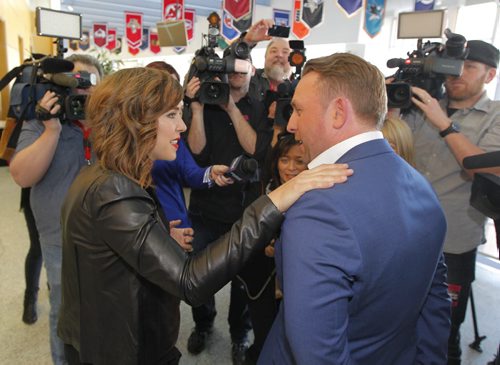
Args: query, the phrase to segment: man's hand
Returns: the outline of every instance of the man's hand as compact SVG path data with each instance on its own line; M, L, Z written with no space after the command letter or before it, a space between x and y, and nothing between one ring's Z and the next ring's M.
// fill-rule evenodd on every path
M225 174L229 169L229 167L224 165L215 165L211 166L210 179L214 181L216 185L223 187L234 183L233 179L224 176L224 172Z
M181 222L181 220L175 220L169 222L170 226L170 234L185 252L192 252L193 250L192 244L194 234L194 230L191 228L176 228Z
M57 133L61 131L62 127L58 117L56 116L60 109L61 105L57 103L59 98L55 92L48 90L44 95L39 101L36 106L37 114L37 118L44 116L43 118L39 118L45 125L46 130L53 131Z
M450 126L451 120L444 112L436 99L430 96L428 92L418 87L412 86L411 89L414 96L412 96L412 102L419 108L420 108L425 115L428 121L440 132Z
M258 22L252 25L248 30L243 40L249 44L251 47L260 41L269 40L273 38L271 36L267 35L268 29L274 25L274 21L271 19L263 19Z
M194 99L196 94L199 90L201 85L201 81L198 77L194 76L189 81L186 86L185 94L188 98L193 99Z

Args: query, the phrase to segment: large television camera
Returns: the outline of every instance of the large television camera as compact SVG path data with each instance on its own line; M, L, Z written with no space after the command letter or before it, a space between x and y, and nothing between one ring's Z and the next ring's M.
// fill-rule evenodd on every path
M96 75L83 71L73 73L74 64L66 60L45 56L45 57L24 63L22 69L15 82L12 88L10 98L10 103L11 109L17 119L24 120L38 119L42 120L47 117L40 114L39 110L36 106L39 100L44 96L47 91L51 91L55 92L58 99L57 103L61 106L59 112L54 116L60 118L61 122L68 120L78 120L85 119L84 110L86 99L86 95L74 93L74 89L86 89L96 84Z
M195 76L200 79L201 85L195 99L204 104L227 104L229 97L229 85L227 80L227 74L236 72L243 73L248 73L251 69L251 64L247 61L250 54L250 48L248 44L243 41L239 40L233 43L225 50L223 59L214 50L219 45L220 33L220 17L215 11L207 18L209 22L208 34L202 36L207 40L207 44L195 52L188 74L188 80Z
M303 41L290 40L289 45L292 51L291 52L288 59L291 66L296 68L295 69L291 76L292 82L285 82L280 84L277 91L275 119L274 124L285 128L293 112L293 109L291 105L291 100L296 87L301 77L302 68L306 61L305 50Z
M399 38L419 38L417 42L417 49L410 53L406 59L394 58L387 61L387 68L399 68L394 75L394 82L387 85L388 107L406 109L412 106L411 97L411 86L416 86L426 90L433 97L439 99L443 97L444 91L443 85L447 76L460 76L463 68L464 61L467 55L466 40L461 34L452 33L448 28L444 32L447 39L445 44L428 41L424 43L418 34L420 28L411 34L404 33L401 37L401 31L398 35ZM429 12L404 13L400 14L400 22L399 27L414 28L408 26L403 22L418 22L425 27L425 20L432 19L436 14L442 17L445 12L437 11ZM441 37L439 26L436 34L422 33L422 36Z

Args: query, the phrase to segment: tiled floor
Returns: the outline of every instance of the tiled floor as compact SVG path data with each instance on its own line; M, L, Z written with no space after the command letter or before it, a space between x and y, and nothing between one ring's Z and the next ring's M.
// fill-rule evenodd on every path
M26 364L47 365L51 363L48 342L48 311L47 286L42 284L47 280L42 272L39 302L39 321L31 326L24 325L21 320L24 281L23 266L28 244L28 238L22 215L18 210L20 189L13 183L6 167L0 167L0 262L0 364ZM488 336L481 344L484 353L479 353L467 347L474 339L471 316L469 311L462 333L463 338L464 356L463 365L484 365L491 360L500 340L500 265L497 260L492 260L480 255L478 261L476 279L473 287L480 335ZM189 306L182 304L181 309L182 320L178 346L184 355L180 364L215 365L231 364L230 355L230 343L227 322L226 323L229 290L227 286L217 294L218 314L215 325L215 330L209 342L209 348L199 356L190 356L186 349L187 339L193 326Z

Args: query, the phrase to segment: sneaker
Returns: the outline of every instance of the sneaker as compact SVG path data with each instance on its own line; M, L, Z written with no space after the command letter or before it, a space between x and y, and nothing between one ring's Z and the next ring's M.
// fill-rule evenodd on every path
M234 342L232 345L232 361L233 365L244 365L247 363L245 362L246 356L246 352L248 348L248 344L245 340L241 342Z
M200 353L205 349L207 340L211 331L200 331L195 328L192 332L188 339L187 348L190 353L196 355Z

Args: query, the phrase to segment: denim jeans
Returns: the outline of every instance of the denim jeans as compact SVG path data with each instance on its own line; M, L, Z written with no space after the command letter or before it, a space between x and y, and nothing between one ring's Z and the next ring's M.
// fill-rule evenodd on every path
M42 242L41 247L44 265L46 270L48 283L50 288L49 293L50 310L49 319L49 323L50 343L52 360L55 365L65 365L67 364L64 353L64 345L62 341L57 335L57 326L59 310L61 303L61 277L62 255L62 248L60 245L52 244L46 244Z

